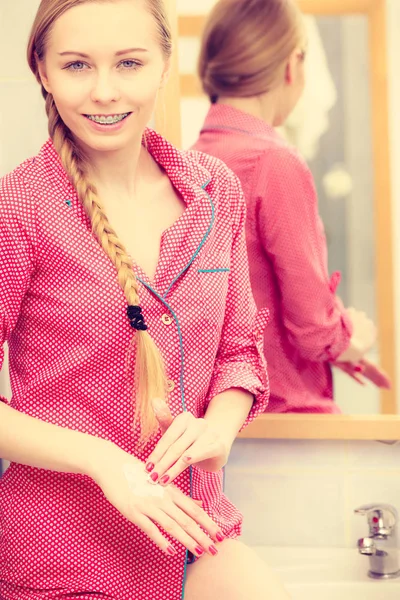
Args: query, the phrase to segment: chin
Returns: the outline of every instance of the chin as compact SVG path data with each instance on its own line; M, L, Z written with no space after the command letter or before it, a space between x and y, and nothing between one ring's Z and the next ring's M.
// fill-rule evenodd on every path
M94 134L88 136L87 132L84 132L80 135L75 135L78 142L86 146L88 150L98 152L112 152L119 151L129 146L132 142L132 136L122 135L118 136L118 135L108 137Z
M283 126L285 122L287 117L279 116L280 117L276 117L273 122L273 127L279 127Z

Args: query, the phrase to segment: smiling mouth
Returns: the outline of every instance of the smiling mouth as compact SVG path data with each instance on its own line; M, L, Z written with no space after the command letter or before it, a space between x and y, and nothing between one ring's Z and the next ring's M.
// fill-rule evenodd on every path
M103 115L83 115L88 119L98 124L106 125L110 125L115 124L127 118L132 112L127 112L129 113L125 113L117 115L111 115L107 116Z

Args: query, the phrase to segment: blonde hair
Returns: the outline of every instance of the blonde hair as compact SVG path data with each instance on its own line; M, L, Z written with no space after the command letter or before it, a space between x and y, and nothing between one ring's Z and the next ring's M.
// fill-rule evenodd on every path
M119 283L124 293L128 305L139 305L138 283L133 270L133 264L125 249L110 224L95 187L90 181L88 175L88 163L84 154L74 139L71 132L61 118L52 95L42 86L42 93L46 102L50 136L66 171L91 222L93 231L103 249L115 266ZM133 389L133 396L135 403L135 413L134 426L140 426L140 438L139 445L144 445L159 428L151 404L152 398L166 398L166 377L161 353L147 331L135 331L129 346L126 359L127 374ZM99 2L99 0L42 0L31 31L27 52L29 66L40 84L38 61L44 60L48 40L54 23L60 16L73 7L90 2ZM171 33L164 5L162 0L145 0L146 6L156 21L161 48L166 58L170 57L172 46ZM109 2L114 0L100 0L104 2Z
M198 69L203 89L214 103L219 96L244 97L256 96L268 92L282 79L288 57L304 40L304 32L301 14L294 0L220 0L215 6L207 20L203 34Z

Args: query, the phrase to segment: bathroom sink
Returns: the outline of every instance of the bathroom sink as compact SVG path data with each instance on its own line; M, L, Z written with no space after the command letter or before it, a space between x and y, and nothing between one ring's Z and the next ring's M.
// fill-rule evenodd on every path
M332 548L274 547L258 546L253 549L275 570L284 583L293 600L400 600L400 578L383 581L371 579L367 574L369 565L369 561L367 557L359 555L356 548L352 549Z

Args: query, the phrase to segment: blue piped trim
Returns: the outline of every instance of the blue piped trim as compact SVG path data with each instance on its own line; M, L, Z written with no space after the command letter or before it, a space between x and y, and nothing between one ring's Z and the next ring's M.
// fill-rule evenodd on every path
M230 272L230 268L216 268L214 269L198 269L198 273L213 273L226 272Z
M204 191L205 189L209 184L211 181L211 179L209 180L204 184L201 186Z
M212 211L210 224L208 229L191 259L185 267L172 282L163 297L161 296L150 286L146 282L139 278L138 281L143 285L161 301L165 305L172 315L176 323L178 332L181 358L181 375L180 379L181 399L183 409L186 413L187 411L184 392L184 369L185 365L184 356L183 339L178 317L167 302L166 298L169 292L175 283L189 267L195 259L198 254L205 243L213 227L215 219L215 209L214 204L210 196L205 189L211 180L208 180L202 187L206 194L210 202ZM186 550L184 572L182 588L181 600L184 600L184 594L187 575L187 567L189 550ZM189 467L190 479L190 498L193 494L193 475L192 466Z
M178 332L180 348L181 360L181 374L180 379L181 399L184 412L187 411L184 394L184 356L183 341L182 334L179 322L177 316L171 307L163 297L158 294L155 290L144 281L138 277L138 281L154 294L161 302L165 305L172 315L176 323Z
M144 281L138 277L138 281L150 291L165 305L172 315L176 323L179 337L181 360L181 375L180 380L181 398L182 406L185 413L187 410L184 393L184 354L182 334L179 322L177 316L165 299L158 294L155 290ZM188 550L186 550L184 572L182 587L182 593L181 600L184 600L184 592L187 575ZM193 480L192 473L192 466L189 467L190 477L190 497L192 497L193 490L192 481Z
M188 263L177 276L172 282L165 293L164 298L166 298L171 289L176 282L189 267L193 262L199 253L201 249L205 243L211 231L214 224L215 218L215 208L212 200L210 196L205 189L212 180L208 180L202 187L207 195L210 202L212 211L211 220L209 227L198 247L196 251L193 255Z
M181 389L181 399L184 412L187 412L185 397L184 375L185 369L185 356L183 348L183 344L182 333L178 318L166 300L144 281L138 277L138 281L143 285L163 303L167 307L174 319L178 330L179 340L179 344L181 352L181 376L179 384ZM189 556L189 550L186 550L185 561L185 567L183 575L181 600L184 600L186 579L187 575L187 564ZM189 467L190 481L190 497L193 497L193 481L192 466Z
M185 591L185 587L187 578L187 574L188 560L189 551L190 550L186 549L185 559L184 572L182 584L182 587L181 600L184 600ZM193 475L192 470L192 466L189 467L190 475L190 497L192 498L193 493L192 486Z

